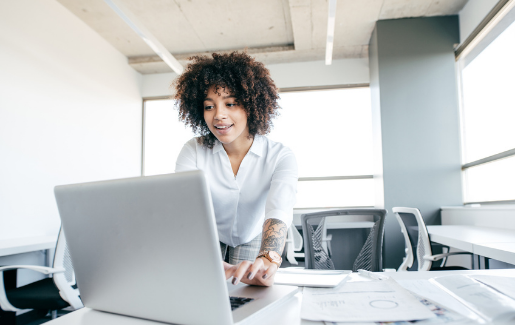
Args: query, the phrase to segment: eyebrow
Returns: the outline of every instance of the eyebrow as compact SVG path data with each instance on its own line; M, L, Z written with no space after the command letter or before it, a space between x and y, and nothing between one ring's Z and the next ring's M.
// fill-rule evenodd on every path
M230 96L224 96L223 99L234 98L236 99L236 96L232 95L228 95ZM205 101L214 101L214 100L208 97L203 100Z

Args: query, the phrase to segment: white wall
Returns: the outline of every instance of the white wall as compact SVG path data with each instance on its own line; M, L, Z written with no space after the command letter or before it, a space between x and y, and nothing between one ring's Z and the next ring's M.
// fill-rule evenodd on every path
M441 208L442 214L442 225L469 225L485 227L491 227L507 229L515 229L515 205L507 204L505 205L485 205L477 207L461 206L455 206L443 207Z
M368 59L348 59L334 60L331 66L326 66L324 61L316 61L267 65L276 84L280 88L336 85L369 83L370 78L369 74ZM165 96L169 96L172 94L171 85L177 75L174 73L163 73L159 74L153 74L143 75L142 96L146 98L150 97Z
M470 0L460 12L459 14L460 26L460 42L463 42L479 24L496 4L499 0Z
M0 239L38 235L48 235L57 234L60 222L53 192L54 185L135 176L140 175L141 145L141 76L127 64L127 59L96 33L55 0L18 0L0 2L0 223Z

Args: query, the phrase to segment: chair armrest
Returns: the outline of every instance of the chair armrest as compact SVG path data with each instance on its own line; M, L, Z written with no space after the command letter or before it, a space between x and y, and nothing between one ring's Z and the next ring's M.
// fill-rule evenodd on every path
M10 265L12 266L8 266L0 267L0 272L17 269L28 269L39 272L45 274L63 273L65 270L64 268L54 268L41 266L29 265Z
M424 260L435 261L442 259L449 256L456 255L462 255L466 254L469 255L473 255L473 253L467 252L452 252L450 253L446 253L429 256L427 256L427 255L423 257Z

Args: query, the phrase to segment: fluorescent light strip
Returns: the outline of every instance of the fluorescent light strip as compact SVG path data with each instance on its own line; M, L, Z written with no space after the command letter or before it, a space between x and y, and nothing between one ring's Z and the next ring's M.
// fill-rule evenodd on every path
M456 61L463 57L465 57L481 42L500 21L515 7L515 0L507 0L503 6L500 2L499 5L502 5L502 7L484 24L483 22L479 25L485 25L478 31L474 30L470 36L456 49L455 53Z
M327 65L331 65L332 61L332 57L334 40L335 20L336 8L336 4L337 0L329 0L328 21L327 37L326 46L326 51L325 64Z
M108 4L145 42L175 73L180 74L183 72L184 68L173 56L145 27L137 18L135 15L122 5L119 1L115 0L104 0L104 2Z

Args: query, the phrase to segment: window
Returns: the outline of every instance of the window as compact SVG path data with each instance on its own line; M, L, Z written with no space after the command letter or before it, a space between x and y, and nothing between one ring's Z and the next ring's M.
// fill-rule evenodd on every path
M294 151L299 165L299 179L296 208L374 206L374 185L372 177L372 136L370 90L364 87L330 90L295 92L285 92L280 94L280 116L274 120L274 130L267 136L273 140L285 144ZM174 172L176 158L185 142L194 137L193 133L178 121L178 111L174 109L172 100L146 100L144 108L144 136L143 175L152 175Z
M515 128L513 124L515 120L515 99L514 95L515 83L515 41L515 23L513 23L461 71L462 88L463 164L465 203L482 202L515 201Z
M144 117L143 174L145 176L170 173L174 173L176 160L184 144L194 136L193 132L184 125L178 118L178 112L174 107L174 101L170 99L163 99L159 100L144 100Z
M292 149L296 156L299 168L299 179L296 208L344 207L357 206L374 206L374 183L371 175L373 170L372 129L370 88L348 88L329 90L281 93L280 115L274 123L274 129L269 136L270 139L283 143Z

